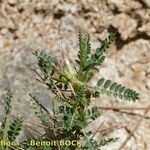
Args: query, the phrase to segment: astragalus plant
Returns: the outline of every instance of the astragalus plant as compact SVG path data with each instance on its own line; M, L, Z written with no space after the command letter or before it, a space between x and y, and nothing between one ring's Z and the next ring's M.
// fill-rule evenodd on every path
M45 150L50 150L54 149L63 150L81 150L98 150L103 146L117 141L118 137L113 137L109 138L103 137L98 141L94 140L95 132L84 130L87 126L101 115L99 110L96 106L92 107L90 105L92 97L99 97L104 94L115 98L119 98L123 100L134 101L134 102L139 99L137 92L118 83L105 78L101 78L97 81L97 85L93 87L89 84L92 79L93 81L94 74L99 71L101 66L104 62L106 53L109 46L115 39L117 33L111 33L107 38L103 40L98 48L91 53L90 38L89 34L85 34L79 33L79 44L78 59L73 61L68 58L64 57L63 64L59 64L54 57L50 54L43 52L36 51L33 53L36 58L37 62L37 67L31 66L31 68L36 75L36 80L42 84L44 84L51 93L52 100L52 106L48 109L39 102L36 95L30 94L31 99L32 103L32 107L35 113L41 122L40 126L44 129L44 133L35 136L29 132L27 135L27 141L23 144L24 149ZM32 140L32 144L27 145L26 143L31 142ZM47 144L46 144L42 141L47 141Z
M18 117L12 119L11 113L12 107L12 100L13 96L12 92L8 89L6 94L3 97L4 102L5 104L5 108L3 112L3 117L1 121L0 134L0 150L7 150L14 149L20 145L18 139L17 141L17 136L18 136L21 130L23 124L21 123L23 122L22 118Z

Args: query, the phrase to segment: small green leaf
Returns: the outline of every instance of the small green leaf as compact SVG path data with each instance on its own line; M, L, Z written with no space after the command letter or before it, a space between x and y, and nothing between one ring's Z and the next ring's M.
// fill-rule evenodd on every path
M105 90L106 89L110 86L111 82L110 80L107 80L104 85Z
M116 92L118 92L121 88L122 86L120 84L116 86L115 91Z
M110 90L114 90L116 88L117 84L116 82L114 83L110 86Z
M103 78L102 78L98 80L97 85L99 87L103 85L101 84L103 84L105 79Z

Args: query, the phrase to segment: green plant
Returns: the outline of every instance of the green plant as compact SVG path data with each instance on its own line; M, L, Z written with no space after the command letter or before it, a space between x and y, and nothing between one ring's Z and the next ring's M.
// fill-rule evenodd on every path
M12 145L15 145L15 144L11 144L13 142L14 143L16 143L16 145L17 147L17 143L17 141L15 141L21 130L22 126L22 118L16 118L12 120L11 119L12 100L13 95L12 94L12 93L8 88L7 93L3 98L5 101L5 106L4 113L0 130L0 141L3 141L5 143L10 143L10 144L10 145L8 144L1 144L0 146L0 150L4 150L5 149L7 150L12 148L13 147Z
M63 62L63 66L56 65L56 61L48 54L44 52L36 52L32 53L36 56L38 65L40 72L32 68L39 78L35 79L37 80L48 87L48 88L52 93L52 113L49 112L43 105L39 103L36 97L30 94L32 102L32 108L34 109L35 113L41 121L43 126L46 126L46 128L43 127L45 133L39 140L78 140L80 141L80 144L74 146L72 145L56 145L52 147L44 147L40 146L35 148L40 150L47 149L63 149L61 150L83 149L92 150L101 149L101 147L108 144L112 142L116 142L118 138L103 138L99 141L94 141L94 134L90 131L86 131L85 129L89 124L92 121L96 119L101 115L97 107L90 107L91 97L99 97L103 94L107 94L108 96L119 97L119 98L131 101L135 101L139 99L138 93L115 82L103 78L99 79L95 87L90 87L89 83L93 78L95 72L99 71L100 68L105 59L106 51L111 43L115 40L116 33L111 33L107 38L102 41L101 46L97 48L93 54L91 54L90 37L88 34L83 34L79 33L79 47L78 60L76 60L76 69L72 66L75 66L66 58Z
M93 121L98 118L101 114L97 106L91 107L90 105L92 97L99 97L103 94L114 97L117 97L123 100L134 101L139 100L138 93L131 89L125 87L117 83L107 79L102 78L97 81L97 85L95 87L91 87L89 83L93 78L95 73L99 71L101 66L105 59L106 51L111 43L115 40L116 33L111 33L107 38L103 40L100 46L91 54L90 38L89 34L83 34L79 33L79 46L78 59L71 63L67 58L64 59L62 64L59 65L54 58L47 53L35 51L33 54L36 57L38 69L30 68L35 72L37 76L36 80L45 85L51 92L52 102L52 106L49 111L39 102L37 97L32 94L30 94L32 104L32 108L39 119L40 119L41 123L40 127L44 128L44 133L41 133L37 136L32 133L27 129L26 132L26 140L19 143L22 143L13 147L10 145L0 145L0 150L18 149L27 150L51 150L55 149L62 150L100 150L102 147L118 140L118 138L109 138L104 136L98 141L94 140L95 135L98 131L95 132L86 130L86 127ZM0 140L3 141L16 142L16 139L22 127L22 118L16 118L11 121L12 97L12 93L9 89L4 97L5 103L5 108L1 126L0 131ZM38 143L49 142L49 145L45 144L35 144L37 140ZM31 141L33 142L31 145Z

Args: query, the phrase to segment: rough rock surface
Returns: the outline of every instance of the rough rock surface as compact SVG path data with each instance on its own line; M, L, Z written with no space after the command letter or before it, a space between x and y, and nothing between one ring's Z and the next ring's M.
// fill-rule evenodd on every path
M103 76L133 88L140 93L141 100L135 104L128 102L116 101L113 99L105 97L105 96L97 100L93 100L93 105L103 105L108 106L125 105L145 107L149 105L150 89L150 16L150 0L144 0L80 0L82 1L74 0L56 0L52 1L46 0L1 0L0 3L0 96L6 87L11 87L14 92L14 105L13 114L16 115L20 114L27 120L34 119L33 114L29 106L30 102L29 93L35 93L43 104L49 108L51 100L50 99L50 93L41 85L37 83L33 79L33 74L27 69L26 65L35 63L34 57L32 55L32 50L39 49L45 50L53 54L57 53L62 49L68 49L68 55L73 59L75 58L78 48L78 31L81 30L90 34L92 42L92 46L95 47L99 44L99 39L103 39L107 36L109 32L117 28L120 35L110 48L108 53L108 57L99 74L96 75L92 84L96 84L96 80ZM115 129L111 134L120 137L120 140L116 143L104 148L103 150L118 150L121 145L130 133L129 133L139 121L140 117L125 114L113 111L103 111L103 115L91 125L91 128L95 129L104 121L104 126L108 127L109 126L120 125L120 129ZM143 119L139 127L126 145L122 150L150 150L150 119ZM141 115L145 113L142 111L131 111ZM3 102L0 101L0 109L3 109ZM150 117L150 112L146 115ZM99 133L96 138L100 138Z
M150 1L148 0L143 0L148 7L150 8Z
M134 33L137 26L137 21L134 19L130 18L130 16L123 13L118 14L120 15L116 15L112 21L112 25L117 28L118 28L119 33L121 34L121 38L124 40L128 40L127 39L132 37L136 34Z

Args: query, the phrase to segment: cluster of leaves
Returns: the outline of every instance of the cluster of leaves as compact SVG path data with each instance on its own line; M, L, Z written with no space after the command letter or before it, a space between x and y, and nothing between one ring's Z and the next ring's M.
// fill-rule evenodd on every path
M33 108L36 114L41 121L43 125L47 125L49 128L45 128L45 133L41 138L48 139L57 140L64 139L72 141L73 139L80 140L82 144L79 146L65 146L61 147L62 150L81 149L89 149L94 150L99 149L103 146L113 142L117 142L117 138L103 138L98 142L94 140L94 134L91 132L87 132L83 130L88 126L88 124L99 117L100 113L97 106L90 108L91 96L98 97L102 94L107 94L108 96L119 97L119 98L131 101L135 101L139 99L138 93L115 82L101 78L97 83L97 87L90 87L88 83L92 80L95 71L98 71L105 59L106 51L109 46L115 39L117 33L112 33L105 39L101 43L100 47L97 48L94 53L91 53L90 38L89 34L83 34L79 33L79 47L78 60L76 60L77 65L75 69L68 59L64 60L64 65L61 64L60 68L56 65L54 60L51 56L46 53L42 52L33 52L37 59L37 63L42 73L41 75L35 70L36 73L40 79L36 79L46 85L51 92L53 93L52 114L41 104L38 101L35 96L30 95L33 102ZM58 145L55 149L61 149Z
M91 55L91 51L90 40L89 34L81 35L80 33L79 36L80 50L78 56L79 59L75 61L78 63L79 67L80 68L78 72L78 76L79 80L80 80L84 82L88 82L93 77L95 69L97 71L99 71L99 68L97 67L101 66L105 59L105 53L104 53L109 46L115 39L116 38L115 33L111 33L107 38L102 41L101 46L96 49L95 53Z
M95 107L90 108L92 109L87 109L88 103L89 103L89 99L87 98L86 97L84 89L84 87L80 87L77 91L75 98L76 103L75 103L70 107L64 106L60 106L59 109L59 114L60 112L63 116L63 120L58 123L62 125L58 125L61 127L62 126L66 131L67 129L70 133L70 129L71 130L75 132L76 132L76 129L81 130L85 128L88 124L90 119L95 120L100 114L96 108L95 110ZM78 132L77 134L79 134Z
M38 65L40 69L44 74L45 75L44 78L45 80L48 76L49 71L52 69L52 61L53 61L52 57L43 52L38 53L36 50L35 52L32 53L36 56L36 57L38 61Z
M77 91L75 96L74 97L74 103L73 104L68 106L67 104L63 103L63 105L61 104L55 112L55 116L62 116L62 119L58 119L53 118L54 123L53 126L57 129L56 134L52 133L55 132L50 129L44 129L46 133L46 135L45 139L51 139L56 140L60 139L67 140L78 140L80 139L78 138L83 136L82 128L83 129L89 124L91 120L95 120L96 118L100 116L100 113L96 107L88 108L90 99L86 97L85 89L82 85ZM45 112L48 114L44 116L50 115L49 114L41 104L37 103L34 102L32 108L34 109L35 113L41 121L43 125L52 126L52 124L50 124L48 118L47 120L43 120L44 112ZM70 147L66 146L60 147L63 149L71 150L77 148L71 145ZM57 99L58 101L58 99L63 101L61 97L57 96L56 100ZM35 101L35 97L31 96L32 101ZM38 106L37 108L37 104L39 104ZM70 101L70 99L67 100Z
M8 88L7 93L7 94L3 97L5 101L5 106L4 113L2 121L2 124L0 130L0 140L3 141L8 142L6 141L13 142L14 142L19 134L21 130L22 126L22 118L16 118L13 120L11 120L11 116L12 100L12 93ZM2 150L7 149L5 150L12 149L8 146L10 145L0 145L0 150Z

